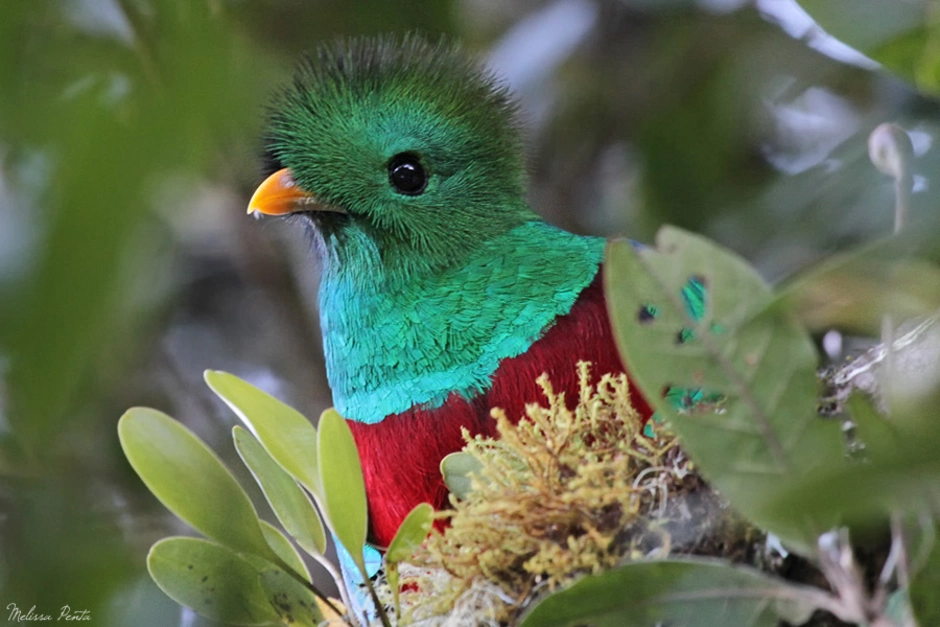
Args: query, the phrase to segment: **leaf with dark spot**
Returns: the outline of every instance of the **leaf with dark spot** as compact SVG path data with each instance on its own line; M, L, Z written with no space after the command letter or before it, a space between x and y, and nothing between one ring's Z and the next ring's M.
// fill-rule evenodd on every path
M770 512L769 497L787 485L792 485L821 465L842 463L842 439L838 423L821 420L815 412L819 384L816 378L817 355L811 340L789 312L774 303L771 289L745 261L700 237L667 226L657 234L657 248L636 249L622 242L610 243L605 264L605 291L618 346L630 367L633 381L678 434L684 447L710 482L745 516L811 556L817 536L835 521L807 519L795 523ZM637 323L635 311L649 301L660 304L660 315L655 325ZM676 348L677 333L684 329L693 331L696 339ZM721 334L708 332L720 320Z

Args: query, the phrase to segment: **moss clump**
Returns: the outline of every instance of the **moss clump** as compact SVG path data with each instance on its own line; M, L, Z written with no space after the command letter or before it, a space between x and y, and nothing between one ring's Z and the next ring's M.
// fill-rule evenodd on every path
M415 557L412 585L402 598L413 619L451 611L462 596L486 590L487 613L495 620L506 619L539 587L555 587L575 575L608 569L625 559L669 553L671 544L667 522L677 511L673 497L701 486L672 435L660 427L654 438L630 403L628 382L624 375L605 375L592 386L589 363L579 363L580 397L572 410L568 408L563 394L556 394L546 376L538 379L548 403L528 405L526 418L515 424L499 409L492 410L498 425L499 439L470 438L464 450L479 462L481 470L473 475L473 489L464 501L452 497L453 511L440 514L450 519L446 531L433 533Z

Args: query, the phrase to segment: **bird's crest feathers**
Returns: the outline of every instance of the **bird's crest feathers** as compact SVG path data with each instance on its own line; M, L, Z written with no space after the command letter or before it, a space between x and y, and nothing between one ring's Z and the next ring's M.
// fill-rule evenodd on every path
M269 165L290 168L298 185L327 204L343 208L350 217L315 215L315 222L328 248L340 256L380 253L384 267L409 266L408 273L452 264L455 252L474 249L479 242L505 232L534 217L524 202L525 172L516 106L507 89L480 63L449 42L430 43L414 35L400 41L391 37L352 39L322 46L302 62L293 82L280 93L271 109L267 146ZM417 164L427 182L406 180L412 186L403 190L390 183L390 169L403 155ZM375 246L375 251L360 251L362 241Z

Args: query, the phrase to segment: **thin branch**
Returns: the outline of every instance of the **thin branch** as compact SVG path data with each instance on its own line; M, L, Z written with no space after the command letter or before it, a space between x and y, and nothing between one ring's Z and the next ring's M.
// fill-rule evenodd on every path
M285 562L280 557L276 557L275 564L307 589L323 602L330 610L340 616L345 614L337 608L328 597L317 589L312 583L308 581Z
M379 598L370 578L368 576L364 569L361 569L362 576L378 613L380 621L384 627L392 627L388 616Z
M352 614L352 610L353 606L351 600L351 596L346 583L340 572L336 568L324 555L313 555L314 559L328 572L336 584L341 596L341 598L347 610L345 615L349 616L351 620L357 622L359 619Z

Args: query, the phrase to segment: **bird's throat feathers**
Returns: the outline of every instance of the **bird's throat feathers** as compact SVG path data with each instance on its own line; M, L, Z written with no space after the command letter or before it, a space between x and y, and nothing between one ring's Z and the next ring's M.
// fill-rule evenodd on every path
M328 374L337 409L347 418L372 423L417 405L434 408L443 404L452 392L471 398L486 389L501 360L521 354L549 328L557 316L566 314L600 268L604 245L603 239L574 235L535 219L461 250L455 262L445 267L412 264L386 257L371 235L354 229L320 230L318 248L323 270L320 292L320 312Z
M498 207L486 218L487 203L470 201L471 208L465 208L461 204L451 210L449 218L437 226L427 220L422 229L396 229L394 223L382 223L362 216L315 212L303 214L307 222L324 275L333 275L351 281L362 290L392 289L434 276L442 276L462 266L480 252L481 241L497 247L514 228L539 219L525 204L521 198L499 198Z

